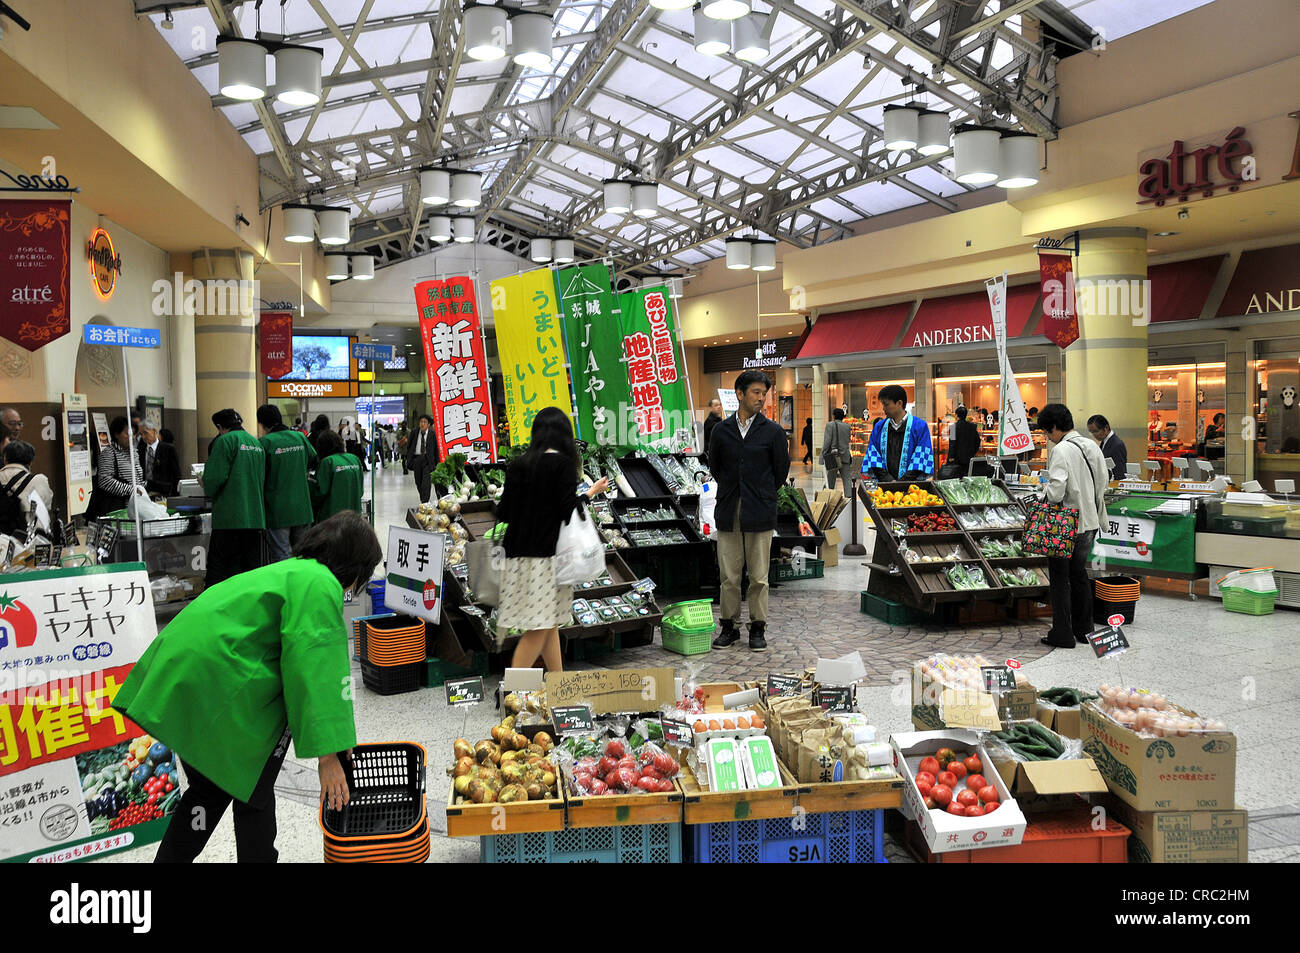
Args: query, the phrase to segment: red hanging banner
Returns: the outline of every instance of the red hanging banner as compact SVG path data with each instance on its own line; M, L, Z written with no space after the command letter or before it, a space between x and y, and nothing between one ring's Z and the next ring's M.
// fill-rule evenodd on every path
M434 428L442 457L454 452L465 454L471 463L494 463L497 458L496 438L488 382L487 368L473 279L462 276L441 280L426 280L415 285L415 292L423 350L434 411Z
M260 363L261 373L272 379L278 379L292 372L293 314L288 312L261 313L259 328L260 340Z
M34 351L70 332L70 201L0 200L0 335L30 351Z
M1060 348L1066 348L1079 339L1080 334L1076 310L1075 290L1072 271L1072 259L1071 255L1049 254L1040 254L1040 288L1042 296L1042 333Z

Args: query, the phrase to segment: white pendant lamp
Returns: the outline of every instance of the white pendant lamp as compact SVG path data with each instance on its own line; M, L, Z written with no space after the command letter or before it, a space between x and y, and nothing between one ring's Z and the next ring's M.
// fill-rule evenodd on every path
M514 64L530 68L541 69L548 68L553 61L553 23L550 17L537 13L518 13L510 20L511 32L511 46Z
M973 185L985 185L996 181L999 176L1000 152L1000 131L995 128L968 125L957 129L953 137L954 149L954 177L957 182Z
M556 263L565 264L575 261L575 244L573 238L566 238L562 237L553 239L553 251L554 255L553 259Z
M1039 158L1037 136L1027 132L1009 132L1002 133L999 144L1000 176L997 183L1001 188L1014 189L1029 187L1038 183Z
M708 55L722 55L729 52L732 37L730 26L727 22L706 16L702 8L698 7L694 9L695 48L697 52Z
M688 9L695 5L696 0L650 0L650 6L656 9L663 10L672 11Z
M452 219L448 216L431 216L429 224L429 236L431 241L441 243L452 240Z
M726 267L730 270L742 270L751 268L752 262L752 244L748 239L736 238L726 239Z
M453 205L462 208L477 208L481 202L481 190L482 174L475 172L457 170L451 173L451 201Z
M287 204L282 206L283 220L283 237L286 242L295 243L309 243L315 241L316 213L310 206L299 204Z
M551 239L544 237L530 239L530 260L535 263L544 264L552 261L552 244Z
M751 268L755 271L763 272L776 270L776 241L766 239L756 239L751 241Z
M337 254L328 254L324 256L327 279L332 281L349 279L349 255L341 253Z
M463 27L465 40L465 51L471 58L481 61L493 61L505 57L507 46L507 26L508 14L504 7L474 4L464 7Z
M632 186L633 198L632 209L634 215L641 218L651 218L658 214L658 186L653 183L637 183Z
M233 37L218 37L217 44L219 75L219 87L222 94L232 99L248 101L262 99L266 92L266 65L267 51L259 42Z
M913 105L897 105L891 104L884 107L884 147L891 151L900 151L914 149L918 146L920 110Z
M422 169L420 175L421 203L428 205L440 205L447 204L451 197L451 173L445 169Z
M948 113L936 110L921 110L918 125L919 130L917 150L920 154L927 157L944 153L951 148Z
M632 189L633 183L627 180L615 179L610 179L603 182L604 204L606 212L616 214L626 214L630 212L632 207Z
M475 220L471 217L464 216L455 218L452 220L454 241L458 243L469 243L474 241L476 237L476 231Z
M763 35L763 29L765 25L765 18L757 15L748 15L732 21L732 49L736 58L748 62L758 62L766 59L770 52L770 45Z
M361 254L351 256L352 279L360 281L373 280L374 276L374 259L371 255Z
M323 50L304 46L283 46L275 51L276 96L277 101L286 105L300 107L315 105L321 99L321 71Z
M322 245L331 246L346 245L350 240L350 219L349 210L344 208L327 208L320 211L318 217L320 233L319 240Z
M748 0L702 0L702 11L706 17L719 21L730 21L735 20L748 14L751 8Z

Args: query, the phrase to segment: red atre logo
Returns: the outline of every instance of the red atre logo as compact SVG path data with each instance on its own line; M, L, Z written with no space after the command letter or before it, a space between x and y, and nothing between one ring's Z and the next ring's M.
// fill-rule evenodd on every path
M1124 622L1124 616L1121 614L1115 614L1108 617L1108 624L1116 628Z

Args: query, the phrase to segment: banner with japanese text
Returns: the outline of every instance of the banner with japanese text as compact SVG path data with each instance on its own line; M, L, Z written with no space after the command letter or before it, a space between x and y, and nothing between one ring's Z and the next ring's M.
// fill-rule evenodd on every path
M278 379L290 373L293 369L293 314L288 312L269 312L260 314L259 329L260 355L260 373L271 379Z
M628 432L629 441L647 449L666 450L694 450L694 422L686 387L686 374L677 345L677 330L668 289L664 287L638 289L620 296L622 335L622 359L625 363L632 405L631 410L633 425Z
M618 301L611 287L609 267L599 264L559 270L556 275L576 405L576 436L591 443L597 443L630 404L630 394L622 361L621 334Z
M492 306L512 445L528 443L533 420L542 409L555 405L572 416L573 408L559 313L554 272L548 268L529 272L491 282Z
M416 284L415 293L429 387L434 410L434 429L442 459L452 452L463 453L472 463L492 463L496 461L496 438L484 347L473 279L461 276L442 280L428 280Z
M70 332L70 206L70 201L0 200L0 335L31 352Z
M998 454L1015 454L1030 451L1033 447L1033 440L1019 388L1007 352L1007 277L1005 273L1000 277L986 281L986 289L990 303L995 342L999 362L1001 403L998 421Z
M110 705L132 668L157 635L150 581L141 563L0 575L0 860L42 862L81 860L159 840L180 795L172 755ZM162 767L166 792L149 800Z
M1067 254L1047 254L1039 253L1040 287L1042 298L1042 333L1060 348L1067 348L1079 338L1080 332L1076 310L1076 300L1073 282L1072 257Z

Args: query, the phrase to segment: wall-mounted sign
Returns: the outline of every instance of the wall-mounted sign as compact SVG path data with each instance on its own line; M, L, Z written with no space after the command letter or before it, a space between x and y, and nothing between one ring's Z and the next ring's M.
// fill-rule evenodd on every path
M260 317L258 333L260 344L260 369L262 374L273 379L282 378L293 371L293 317L292 313L282 312L269 313L263 312Z
M1300 243L1246 251L1242 254L1218 312L1220 317L1293 311L1300 311L1300 266L1297 265Z
M703 373L722 373L755 369L767 371L780 367L793 351L798 340L797 336L787 336L779 339L764 340L760 346L761 356L756 354L754 342L741 343L703 348Z
M70 332L70 203L66 201L39 201L1 200L0 205L0 335L31 352Z
M114 291L117 278L121 273L121 258L117 253L109 233L101 227L97 227L91 234L87 247L87 254L90 264L90 271L95 289L100 298L104 300L110 299Z
M312 398L353 397L357 396L357 384L349 381L298 381L292 382L272 381L267 384L268 397L285 398Z
M1245 128L1238 125L1220 137L1212 137L1200 148L1188 149L1185 140L1176 140L1167 154L1139 156L1139 174L1143 176L1138 188L1140 198L1137 204L1152 204L1162 206L1173 199L1182 204L1193 197L1211 198L1218 190L1237 192L1246 184L1259 181L1253 147L1245 137Z

